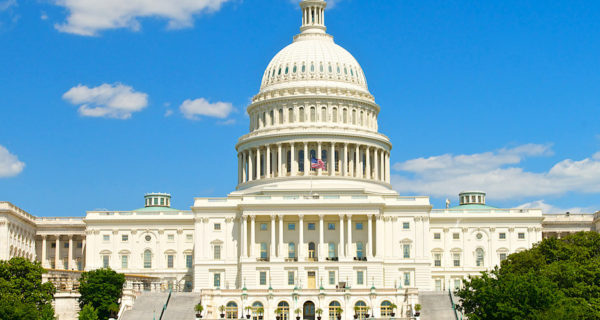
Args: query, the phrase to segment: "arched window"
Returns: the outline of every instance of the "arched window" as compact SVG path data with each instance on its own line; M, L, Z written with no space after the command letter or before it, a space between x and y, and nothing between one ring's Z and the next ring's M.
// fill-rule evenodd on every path
M304 122L305 120L305 116L304 107L300 107L299 110L299 122Z
M309 261L314 261L314 260L316 256L316 247L314 242L309 242L308 247L308 255Z
M327 150L322 150L321 153L321 160L326 164L324 169L323 170L323 171L327 171L329 166L328 162L327 164L328 159L328 155Z
M382 302L380 307L381 317L392 317L393 310L391 302L386 300Z
M322 107L321 112L321 117L320 121L323 122L327 122L327 109L324 107Z
M279 109L278 116L279 114L278 120L279 124L283 124L283 118L284 120L283 113L283 109Z
M294 111L294 109L292 108L288 108L288 123L293 123Z
M262 303L257 301L252 304L252 320L258 320L262 318L264 314L264 308Z
M274 110L271 110L270 113L270 125L274 125L275 124L274 115Z
M357 114L356 109L353 109L352 112L352 124L355 125L356 125L357 121Z
M288 258L292 259L296 257L296 253L295 244L294 242L290 242L288 245Z
M261 115L261 117L260 121L261 121L259 125L261 128L266 126L266 114L264 111Z
M363 125L364 113L362 110L360 113L360 116L358 120L358 125Z
M311 122L315 122L316 120L316 111L315 107L311 107L310 110L310 120Z
M287 151L286 160L286 170L289 174L291 171L291 151Z
M332 111L332 120L335 124L338 120L338 111L336 107L334 107Z
M366 303L363 301L357 301L355 305L355 315L358 316L354 319L364 320L368 311Z
M226 304L226 319L238 319L238 307L236 303L232 301Z
M280 301L277 306L280 310L281 320L288 320L289 318L289 304L285 301Z
M336 149L335 154L335 160L334 158L335 164L335 171L338 172L340 171L340 162L339 153Z
M148 249L144 251L143 257L144 263L144 268L147 269L153 268L152 267L152 252Z
M298 153L298 164L299 168L298 168L300 172L304 172L304 152L303 150L299 150Z
M349 123L348 122L348 111L345 107L343 110L342 121L345 124Z
M338 301L332 301L329 305L328 311L329 315L329 320L337 320L337 319L340 314L339 310L341 309L341 305L340 304Z
M482 248L477 248L476 251L476 266L480 267L483 266L484 266L484 252Z
M295 74L297 71L297 67L295 64L293 67L293 73Z
M260 156L260 176L264 176L265 174L265 156L266 155L262 154Z

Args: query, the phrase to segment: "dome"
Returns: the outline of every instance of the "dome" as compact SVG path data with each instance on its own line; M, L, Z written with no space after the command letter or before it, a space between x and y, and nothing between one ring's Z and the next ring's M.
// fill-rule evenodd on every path
M330 89L341 89L357 91L368 94L367 82L362 69L356 59L346 50L334 42L333 37L325 33L324 19L322 16L325 5L324 1L314 1L303 1L300 6L321 4L322 8L316 12L307 12L307 8L303 7L303 23L300 34L294 37L293 43L289 45L276 54L267 67L264 73L261 85L261 93L273 90L289 89L300 87L318 87ZM307 24L307 19L315 22Z

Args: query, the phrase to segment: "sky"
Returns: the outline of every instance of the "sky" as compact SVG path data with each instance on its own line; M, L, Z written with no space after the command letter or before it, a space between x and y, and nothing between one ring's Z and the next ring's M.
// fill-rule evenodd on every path
M173 195L173 208L189 209L195 197L223 197L236 188L237 172L236 141L248 131L247 105L260 88L261 77L271 58L298 34L301 16L297 1L279 0L0 0L0 201L8 201L37 216L84 216L87 209L130 210L142 207L145 192L167 192ZM547 212L595 212L600 208L600 1L471 1L339 0L329 3L325 21L336 42L352 53L362 66L371 92L380 106L379 130L392 140L392 185L402 195L428 195L435 208L443 208L446 198L456 205L458 191L475 189L488 192L487 203L499 207L541 207Z

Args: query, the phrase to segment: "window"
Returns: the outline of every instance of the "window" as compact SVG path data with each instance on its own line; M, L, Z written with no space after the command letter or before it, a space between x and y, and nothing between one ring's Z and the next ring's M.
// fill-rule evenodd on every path
M150 250L145 250L144 253L143 257L144 263L144 267L145 269L149 269L152 268L152 254Z
M355 226L356 230L363 230L363 223L361 222L357 222Z
M519 232L518 235L518 239L525 239L525 233L521 232Z
M291 242L288 245L288 258L295 258L296 256L295 243Z
M146 235L145 237L145 241L149 242L150 240L151 242L151 238L152 239L150 235Z
M500 232L499 235L499 239L503 240L506 239L506 233L502 232Z
M79 271L83 271L83 262L80 260L78 260L77 263L77 270Z
M122 242L127 242L128 240L128 235L122 235Z
M434 265L435 267L439 267L441 266L441 262L442 254L440 253L435 253L434 256Z
M335 230L335 223L328 223L328 230Z
M288 285L294 285L295 283L294 278L295 280L295 276L294 271L288 271Z
M193 241L193 235L191 234L187 234L186 237L186 242L190 242Z
M315 223L308 223L308 230L315 230Z
M335 271L329 271L328 273L329 285L335 285L336 279L335 275Z
M260 226L260 230L262 231L266 231L268 230L267 223L261 223Z
M56 243L52 243L51 246L51 248L56 248Z
M219 223L215 223L214 226L214 230L216 231L220 231L221 229L221 224Z
M357 242L356 245L356 256L359 258L363 258L364 256L364 247L362 242Z
M483 249L479 248L477 248L475 254L476 252L476 266L480 267L483 266L484 266L484 253Z
M192 268L193 266L193 256L191 254L187 254L186 256L185 254L186 264L186 268Z
M483 238L483 234L481 233L477 233L476 235L476 239L479 240L481 240Z
M174 234L170 234L166 237L169 237L167 238L169 242L173 242L174 240L174 236L175 238Z
M300 172L304 172L304 151L302 150L301 149L298 153L298 171Z
M507 253L500 253L499 257L501 262L502 261L503 261L507 259Z
M221 274L219 273L214 273L213 278L213 286L217 288L220 288L221 280Z
M391 302L387 301L383 301L381 304L380 308L381 312L381 317L391 317L393 312L392 306Z
M410 223L408 222L403 222L403 229L406 230L410 229Z
M121 258L121 265L122 263L121 268L123 269L127 269L128 267L128 255L122 255Z
M403 258L410 258L410 244L403 244Z
M167 268L173 268L174 266L174 255L167 255Z
M281 301L277 306L281 311L281 320L289 320L289 313L290 309L289 308L289 304L285 301Z
M221 258L221 246L219 245L215 245L213 248L213 259L216 260L220 260Z
M288 230L292 231L295 230L295 223L288 223Z
M410 272L404 272L404 285L406 286L410 286L411 284L411 277Z
M314 242L310 242L308 245L308 256L309 260L310 260L314 261L316 257L316 247Z
M328 244L328 256L329 258L333 258L337 256L336 253L336 247L335 243L332 243L332 242Z
M69 248L69 243L67 242L65 242L63 246L65 248Z
M337 318L340 314L340 311L341 307L340 303L336 301L332 301L329 305L328 312L329 310L329 320L337 320Z
M106 241L104 242L109 241L110 241L110 235L103 235L103 241Z
M453 233L453 240L459 240L460 238L460 234L458 233Z
M236 303L234 302L228 302L226 306L226 319L238 319L238 307Z
M263 242L261 243L260 244L260 255L261 259L266 260L267 258L267 253L268 255L267 248L267 243Z
M363 320L366 319L366 315L368 312L368 308L365 302L363 301L359 301L357 302L356 302L354 310L355 310L355 318L359 320Z
M440 240L441 238L441 234L439 233L434 233L434 239L436 240Z
M79 248L79 249L83 248L83 244L80 240L78 243L77 241L77 248Z
M454 290L459 290L461 286L461 279L454 279Z
M461 260L460 253L453 253L453 266L455 267L459 267L461 264Z
M266 281L267 276L267 272L265 271L260 271L259 274L259 284L262 285L266 285L267 283L267 279Z
M441 291L443 290L442 285L442 280L440 279L435 279L435 291Z
M103 264L103 268L108 268L109 266L109 257L111 256L107 255L103 255L102 258Z
M364 271L357 271L356 276L357 276L356 283L358 285L364 285Z

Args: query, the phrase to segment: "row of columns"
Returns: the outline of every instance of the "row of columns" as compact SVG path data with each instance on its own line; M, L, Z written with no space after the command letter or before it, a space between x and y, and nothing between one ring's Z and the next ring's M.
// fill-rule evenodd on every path
M384 149L356 144L338 143L340 147L336 148L336 143L330 143L316 142L316 158L321 159L323 150L327 150L326 171L319 168L312 174L310 162L309 142L303 142L301 146L303 153L303 166L301 171L299 167L300 161L296 158L299 153L296 147L296 143L269 145L243 150L238 153L238 184L256 180L282 177L290 175L294 176L305 175L330 176L339 175L347 177L370 179L390 183L389 152ZM263 161L263 151L265 169L261 168ZM334 157L337 149L339 158ZM287 159L288 150L291 158ZM334 167L339 162L338 170ZM288 162L292 168L287 168Z
M324 17L323 13L324 9L320 6L309 6L311 7L307 7L303 8L303 25L324 25Z
M270 215L270 247L269 254L271 260L275 258L287 258L287 256L283 240L284 228L284 215ZM339 259L347 257L350 258L354 257L355 252L352 252L353 230L352 219L352 215L348 214L339 214L339 242L337 248L337 255ZM250 215L248 216L242 216L241 233L241 239L240 243L242 250L242 257L252 258L258 255L253 251L256 244L256 215ZM296 250L298 259L301 261L307 259L304 241L304 215L295 215L298 219L298 245ZM367 242L364 248L366 258L372 258L375 251L373 237L373 214L367 214ZM319 240L316 247L319 260L324 260L327 251L326 243L324 241L324 215L318 215L319 219ZM347 241L345 241L344 227L345 221L345 216L347 219ZM276 237L276 218L279 223L278 232L279 238L277 242L275 241ZM248 246L248 220L250 220L250 238ZM297 221L287 221L295 223Z
M61 241L60 236L56 236L42 235L42 243L41 262L43 267L47 268L51 267L50 266L47 259L47 241L51 237L55 237L54 241L55 243L55 257L54 255L55 263L55 269L60 269L61 264L60 249ZM75 269L73 256L74 252L73 241L74 235L68 235L68 249L67 260L68 258L67 269L69 270L73 270ZM82 241L82 245L81 252L82 259L84 259L85 255L84 253L86 240L84 236L81 241Z

